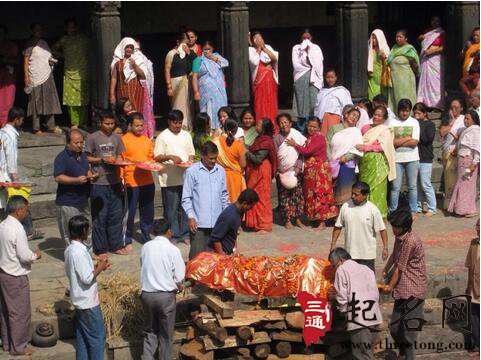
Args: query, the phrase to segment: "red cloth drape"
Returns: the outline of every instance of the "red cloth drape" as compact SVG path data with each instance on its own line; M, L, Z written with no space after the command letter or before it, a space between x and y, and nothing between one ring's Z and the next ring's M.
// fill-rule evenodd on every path
M125 77L123 73L124 60L119 60L115 65L115 70L117 73L117 100L121 97L128 97L132 105L136 112L143 113L144 109L143 102L144 94L144 90L142 86L138 77L131 80L127 83L125 83Z
M259 61L259 64L255 80L253 86L254 106L254 110L256 114L256 120L259 120L263 118L268 118L273 122L276 134L278 131L278 126L275 120L278 113L278 86L274 78L274 72L271 67Z
M255 166L249 163L247 167L247 188L255 190L259 197L259 201L246 213L245 222L246 227L251 228L257 231L261 230L270 231L272 230L273 219L271 197L272 171L272 165L267 157L259 166Z

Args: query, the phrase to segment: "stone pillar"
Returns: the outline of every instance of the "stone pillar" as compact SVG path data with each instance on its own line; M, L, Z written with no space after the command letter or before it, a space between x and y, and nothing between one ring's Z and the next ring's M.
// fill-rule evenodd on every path
M248 52L249 14L246 2L229 1L222 4L220 8L219 18L220 42L220 49L225 58L229 60L229 67L227 68L226 75L228 85L227 92L229 104L237 113L243 108L249 105L250 97L249 75Z
M338 50L338 66L339 78L343 85L351 91L352 98L356 99L367 96L367 61L368 53L367 42L369 37L368 30L368 5L364 2L346 2L338 4L336 15L336 26Z
M101 108L107 108L109 104L110 66L112 60L113 52L116 46L120 42L121 30L121 25L119 9L120 7L120 1L96 1L93 5L93 9L91 17L92 25L93 67L92 88L92 105Z
M458 90L458 82L461 76L462 70L462 61L459 56L460 52L471 35L472 29L478 26L480 21L479 12L480 11L479 2L475 1L462 1L457 2L451 2L447 3L446 41L445 50L446 62L445 81L447 91Z

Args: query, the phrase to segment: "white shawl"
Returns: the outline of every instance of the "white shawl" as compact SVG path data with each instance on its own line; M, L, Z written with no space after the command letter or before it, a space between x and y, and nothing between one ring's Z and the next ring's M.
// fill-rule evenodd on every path
M261 60L265 64L271 64L272 61L270 57L263 51L259 54L254 47L249 47L249 65L251 74L252 82L254 82L257 74L259 63ZM278 67L279 53L272 48L271 46L266 44L266 48L272 52L275 56L276 60L272 65L274 73L274 78L277 84L279 84L278 75Z
M295 82L308 71L311 70L310 82L317 88L320 89L323 87L323 53L319 46L306 39L300 44L294 46L292 50L292 61L294 74L293 74Z
M46 82L50 76L52 71L52 68L49 61L52 56L51 50L48 45L44 40L40 39L32 49L31 55L29 57L29 69L28 67L30 81L32 86L35 87L39 86Z
M322 120L325 112L334 113L332 114L342 115L342 111L344 106L353 104L350 92L346 88L342 86L337 86L330 88L321 88L317 96L317 100L315 109L314 113L318 118Z
M294 167L298 159L299 155L297 151L294 147L287 145L284 140L279 147L277 152L278 162L278 170L280 174L286 172ZM301 134L298 130L291 128L291 129L286 139L293 139L297 144L303 146L307 138Z
M363 138L360 130L356 127L350 127L342 130L334 134L331 140L330 146L331 152L330 160L338 160L344 155L350 152L358 155L362 154L354 147L359 144L363 144Z
M361 130L362 130L363 127L368 124L372 124L372 119L370 119L368 114L366 110L364 108L357 106L359 107L355 107L360 111L360 116L359 120L356 125L357 128Z
M139 49L137 42L133 38L125 37L120 42L117 46L114 51L113 59L111 65L111 71L117 62L124 59L125 51L125 46L131 45L134 47L134 51L132 55L132 58L135 62L141 69L144 73L147 80L148 66L148 62L150 62L140 50L135 51L135 49ZM130 64L126 63L124 66L123 71L125 78L125 83L127 83L131 80L138 77L133 68Z
M370 39L369 37L368 46L369 50L368 51L368 66L367 68L368 72L372 72L373 70L374 65L373 65L375 57L376 57L376 53L373 47L371 39L372 39L372 34L376 35L380 52L386 56L386 57L390 54L390 49L388 45L384 34L382 30L378 29L375 29L372 33Z

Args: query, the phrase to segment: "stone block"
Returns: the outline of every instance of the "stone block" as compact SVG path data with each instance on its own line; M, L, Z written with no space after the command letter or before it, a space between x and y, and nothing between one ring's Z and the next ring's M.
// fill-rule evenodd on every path
M32 195L45 194L52 194L56 193L57 188L57 184L53 177L53 176L44 176L40 177L30 177L29 180L36 185L32 188Z
M46 194L40 195L32 196L30 200L30 209L32 216L34 220L49 218L55 218L57 215L57 210L55 204L55 194Z

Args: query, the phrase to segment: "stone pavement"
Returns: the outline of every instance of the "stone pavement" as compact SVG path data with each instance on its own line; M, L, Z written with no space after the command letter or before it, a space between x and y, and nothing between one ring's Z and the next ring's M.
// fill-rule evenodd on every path
M477 218L466 219L447 216L440 212L435 216L429 219L422 216L418 217L414 224L414 230L422 238L426 254L426 261L429 283L429 298L463 294L466 284L466 270L464 266L465 257L470 241L475 235L474 226ZM30 242L31 249L38 246L43 253L43 257L33 265L30 277L32 312L32 318L39 321L43 316L36 311L36 307L46 304L50 304L63 299L67 281L64 272L63 257L64 245L59 237L57 228L53 226L40 229L45 232L45 239ZM276 255L305 254L315 256L327 257L329 251L332 228L321 231L295 229L287 230L282 226L274 225L273 232L266 235L244 232L239 235L238 248L241 253L248 256L261 255ZM127 256L111 255L112 269L106 272L124 271L139 273L139 252L141 247L140 243L134 243L134 252ZM377 277L380 281L383 263L379 250L376 265ZM179 246L185 259L187 259L188 249L187 245L180 242ZM388 225L389 243L390 251L393 246L393 238L391 230ZM343 246L342 234L337 245ZM0 359L6 359L0 354ZM389 301L389 296L384 298Z

